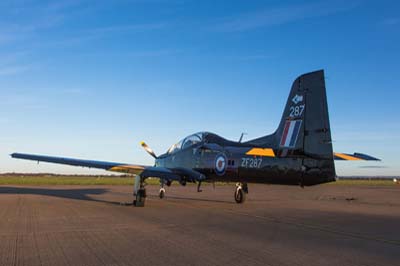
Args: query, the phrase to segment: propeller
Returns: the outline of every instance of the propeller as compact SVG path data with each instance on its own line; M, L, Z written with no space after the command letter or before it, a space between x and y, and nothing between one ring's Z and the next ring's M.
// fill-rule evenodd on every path
M156 159L157 159L157 157L153 150L144 142L142 141L140 144L148 153Z

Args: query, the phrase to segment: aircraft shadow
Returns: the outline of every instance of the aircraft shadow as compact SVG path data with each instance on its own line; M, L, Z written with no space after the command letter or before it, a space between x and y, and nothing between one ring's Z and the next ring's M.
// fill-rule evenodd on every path
M184 197L172 196L166 195L165 197L166 199L170 199L186 201L190 201L205 202L221 203L225 203L234 204L234 202L232 201L211 199L197 198ZM157 196L153 196L151 197L158 198L158 196Z
M108 189L98 188L87 188L65 189L59 189L37 188L14 187L0 186L0 194L12 194L35 195L39 195L55 197L69 199L89 201L99 202L117 205L130 205L128 204L119 202L102 200L90 197L90 195L100 195L104 194L109 191Z
M61 189L35 188L0 186L0 195L5 194L39 195L69 199L78 200L98 202L116 205L122 205L127 206L132 205L132 202L123 202L109 201L98 199L91 197L91 195L95 196L104 194L110 191L108 189L100 188L83 188ZM228 201L212 199L192 198L188 197L170 196L166 196L166 199L169 199L185 201L210 202L219 203L226 203L233 204L233 201ZM153 199L160 199L155 195L149 195L147 196Z

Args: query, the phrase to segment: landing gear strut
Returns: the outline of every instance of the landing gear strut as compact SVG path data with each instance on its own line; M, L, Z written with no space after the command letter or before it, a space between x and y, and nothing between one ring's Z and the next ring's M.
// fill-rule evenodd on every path
M135 199L133 202L133 205L137 207L144 207L145 204L146 192L144 180L140 175L137 175L135 181L134 193Z
M234 197L237 204L242 203L244 202L246 198L246 194L248 194L248 188L247 183L237 183L236 185L236 189L234 195Z
M165 182L162 178L161 181L161 187L159 191L159 198L162 199L163 199L165 195L165 191L164 184Z

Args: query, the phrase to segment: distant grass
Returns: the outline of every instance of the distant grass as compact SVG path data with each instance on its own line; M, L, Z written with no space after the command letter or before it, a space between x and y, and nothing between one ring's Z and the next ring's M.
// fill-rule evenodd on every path
M377 186L384 185L382 186L387 186L398 185L392 181L394 180L388 180L386 179L382 180L370 179L372 180L364 179L352 179L340 180L340 179L335 182L329 183L329 185L362 185Z
M128 176L90 176L68 175L35 174L2 174L0 177L0 185L72 185L123 185L132 186L134 183L134 177ZM386 186L397 185L391 180L379 180L373 179L369 180L361 179L345 179L347 180L339 179L338 181L327 184L330 185L358 185L375 186L382 185ZM152 185L159 185L159 179L147 179L145 183ZM215 185L220 185L233 184L235 183L228 183L216 182ZM192 185L189 182L188 185Z

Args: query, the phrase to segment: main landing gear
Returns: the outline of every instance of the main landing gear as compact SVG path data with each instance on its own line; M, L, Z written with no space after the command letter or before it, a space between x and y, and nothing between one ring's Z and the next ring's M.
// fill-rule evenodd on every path
M135 181L134 191L134 195L135 199L134 198L133 205L136 207L144 207L145 203L146 196L146 192L144 178L143 178L139 175L137 175Z
M239 204L244 202L246 198L246 194L248 194L248 188L247 183L237 183L236 185L236 189L234 194L235 202Z

